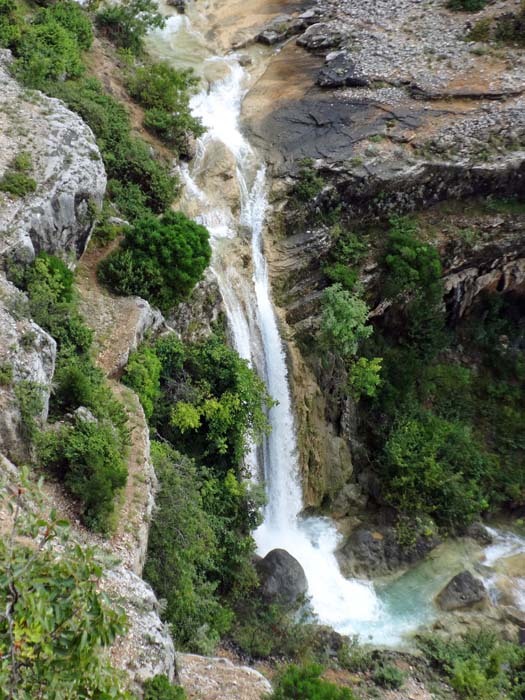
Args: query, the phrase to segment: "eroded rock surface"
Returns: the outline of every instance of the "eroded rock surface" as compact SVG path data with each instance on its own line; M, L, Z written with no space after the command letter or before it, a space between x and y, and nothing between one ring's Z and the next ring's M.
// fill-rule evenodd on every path
M0 49L0 178L20 152L30 153L32 164L29 174L36 182L36 191L21 199L0 191L0 256L12 255L28 260L41 251L59 254L73 262L85 249L91 233L97 209L101 206L106 186L106 176L101 156L91 129L59 100L48 97L37 91L24 90L9 74L10 52Z
M179 675L179 681L184 688L190 700L262 700L271 693L272 688L268 680L258 672L250 667L234 665L229 659L217 657L207 657L190 654L177 653L177 664Z

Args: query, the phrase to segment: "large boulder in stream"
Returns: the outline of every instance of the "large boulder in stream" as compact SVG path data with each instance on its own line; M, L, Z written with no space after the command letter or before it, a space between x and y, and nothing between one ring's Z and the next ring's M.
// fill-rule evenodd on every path
M260 590L263 598L269 602L277 602L289 605L293 604L306 594L308 588L306 576L300 563L284 549L273 549L265 557L256 561L255 565L260 581Z
M470 572L465 570L455 576L437 596L436 601L443 610L448 611L471 607L485 602L487 598L486 590L482 581L473 576Z

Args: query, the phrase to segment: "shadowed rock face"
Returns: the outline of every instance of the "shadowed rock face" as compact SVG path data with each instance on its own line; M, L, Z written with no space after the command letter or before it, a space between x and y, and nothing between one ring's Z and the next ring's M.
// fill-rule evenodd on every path
M307 592L307 580L301 564L284 549L273 549L265 557L256 562L256 568L260 581L260 590L263 597L267 600L273 602L278 601L285 604L293 604Z
M439 594L436 600L439 606L444 610L449 611L472 606L484 602L487 597L486 591L482 581L476 578L468 571L463 571L454 577Z

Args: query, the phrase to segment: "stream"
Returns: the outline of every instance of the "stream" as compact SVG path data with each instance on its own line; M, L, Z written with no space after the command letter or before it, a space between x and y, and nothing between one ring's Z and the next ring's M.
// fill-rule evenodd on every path
M189 166L182 166L180 174L185 186L179 208L209 228L213 250L211 268L221 291L234 348L259 372L276 404L268 411L272 430L260 448L253 447L247 459L254 480L263 473L267 497L263 523L254 534L259 554L263 555L275 548L284 548L302 564L307 578L312 607L320 621L345 634L359 634L363 640L386 646L402 646L410 633L439 615L432 600L450 578L470 564L484 579L494 600L498 599L500 578L511 577L510 586L516 593L515 605L525 609L525 570L522 578L498 570L498 561L525 554L525 538L504 530L493 530L494 544L484 550L473 542L461 541L441 545L429 558L402 575L372 582L342 577L335 555L340 536L330 518L300 516L303 506L297 456L297 438L287 372L286 353L272 301L268 271L264 253L265 215L268 209L266 166L240 130L242 99L270 59L270 51L257 45L243 51L243 57L235 53L222 54L210 38L206 2L189 3L186 15L170 14L171 8L162 8L168 19L165 27L148 36L148 49L155 58L166 60L178 68L192 68L201 79L201 91L191 99L192 114L201 118L207 132L198 140L196 157Z

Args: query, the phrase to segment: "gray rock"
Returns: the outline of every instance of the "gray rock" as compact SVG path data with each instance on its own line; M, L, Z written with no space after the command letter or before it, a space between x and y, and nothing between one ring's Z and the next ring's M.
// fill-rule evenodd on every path
M444 610L449 611L463 608L467 608L485 602L487 598L487 594L483 582L475 577L468 571L463 571L454 577L438 595L436 599L437 604Z
M317 81L318 85L324 88L349 87L367 87L369 84L369 80L357 71L355 64L346 53L343 52L338 54L321 69L318 75Z
M474 523L467 528L465 535L475 540L479 543L483 545L489 545L493 543L493 537L487 529L483 524L478 522L479 523Z
M297 40L297 44L311 51L325 50L339 46L343 40L344 34L336 28L326 23L317 23L310 26Z
M415 563L423 559L440 542L435 538L428 538L421 536L417 538L415 544L408 546L399 545L394 527L382 527L375 530L360 528L354 531L337 553L338 559L342 570L345 575L381 575Z
M167 0L167 5L168 5L175 8L178 12L182 14L185 12L187 4L187 0Z
M28 442L25 434L20 402L17 396L17 388L23 383L29 389L32 385L39 392L42 403L42 409L34 418L41 425L45 422L48 412L49 400L56 359L56 342L49 334L31 320L24 316L26 297L0 274L0 365L6 374L10 375L0 387L0 450L17 464L28 456Z
M93 134L89 127L60 101L46 96L37 91L27 93L9 74L10 51L0 50L1 110L0 115L0 177L6 171L14 156L23 151L30 153L32 160L32 175L37 185L35 192L20 199L0 192L0 256L11 255L23 260L31 260L37 252L44 251L65 256L72 262L82 254L89 240L97 211L101 207L106 185L106 177L102 159Z
M256 568L260 581L260 590L263 598L270 602L280 602L286 604L292 604L306 594L308 587L306 576L300 563L284 549L273 549L265 557L255 563Z

